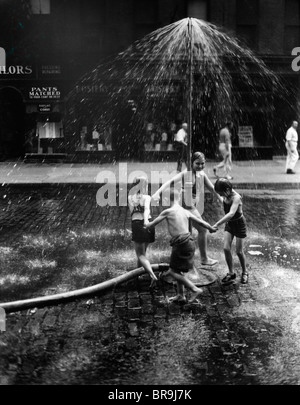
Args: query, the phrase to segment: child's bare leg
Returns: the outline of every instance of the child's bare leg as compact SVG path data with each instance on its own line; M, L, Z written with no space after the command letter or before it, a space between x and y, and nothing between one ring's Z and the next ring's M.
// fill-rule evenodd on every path
M181 282L177 280L177 295L173 297L172 297L168 300L171 302L179 301L177 302L185 302L186 300L184 292L184 286ZM172 275L171 272L170 274Z
M247 284L249 276L246 267L246 262L245 255L243 249L243 239L239 238L237 238L236 245L236 250L242 269L241 283L243 284Z
M228 272L222 280L223 283L225 284L233 282L234 279L235 281L236 275L233 270L233 260L231 251L231 247L233 239L233 234L232 236L229 232L225 231L224 251L226 261L228 268Z
M192 291L195 292L199 290L199 288L195 286L195 284L181 274L174 271L175 270L169 269L169 272L172 277L178 282L182 284Z
M178 295L185 297L184 296L184 286L181 282L177 281L177 291Z
M138 260L138 264L139 262L149 274L152 280L157 280L157 278L153 271L150 263L148 259L146 258L145 253L146 247L145 249L145 244L135 242L135 249Z
M152 279L156 281L157 279L156 275L155 274L152 269L151 265L148 259L143 255L142 254L139 258L139 260L142 265L149 274Z
M245 255L243 249L243 239L239 238L236 238L236 252L240 262L242 268L242 272L244 273L248 272L246 270L246 262Z
M231 248L233 237L229 232L225 232L224 251L226 261L228 268L230 274L233 274L233 261L232 257Z
M193 226L197 229L198 233L198 244L201 260L201 264L204 265L212 266L218 263L218 261L214 259L208 257L207 252L207 237L208 233L207 229L198 224L194 223ZM200 214L197 210L193 210L192 213L198 217L201 218Z
M146 256L147 246L148 248L148 243L139 243L135 242L135 250L137 250L137 244L138 245L143 245L143 248L142 246L140 250L138 247L139 251L144 252L142 253L145 257ZM141 267L142 266L143 268L143 264L140 262L139 255L141 255L136 252L137 256L137 267Z
M169 269L169 271L173 278L177 281L177 286L178 284L178 282L190 289L193 293L189 302L194 302L197 298L199 295L203 293L203 290L202 289L197 287L195 284L185 277L179 273L174 272L172 269Z
M184 293L184 286L179 280L178 281L174 275L174 273L170 268L165 272L164 271L163 276L169 276L169 275L174 279L176 280L177 286L177 295L168 299L171 302L179 301L178 302L186 301L186 299Z

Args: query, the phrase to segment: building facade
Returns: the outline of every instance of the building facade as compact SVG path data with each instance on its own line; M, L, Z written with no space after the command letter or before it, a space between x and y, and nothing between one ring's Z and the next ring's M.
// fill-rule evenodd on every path
M137 133L130 123L131 116L135 111L134 102L130 99L116 129L101 125L94 117L88 105L81 104L82 98L89 98L99 106L110 95L79 80L104 60L123 51L136 41L155 30L187 17L199 18L215 24L245 42L282 80L286 93L283 98L270 98L270 94L262 94L262 105L247 104L247 94L245 94L240 121L235 123L234 144L238 148L240 140L238 128L251 128L252 140L251 147L272 147L273 154L284 153L284 134L292 119L299 119L300 105L300 73L297 69L297 50L300 46L300 6L297 0L86 0L11 0L0 3L0 160L23 159L25 155L48 157L87 162L117 159L141 159L145 156L167 158L172 151L172 140L174 132L186 118L180 106L185 100L177 100L178 108L168 122L145 122L145 134ZM217 143L217 127L214 133L204 133L193 137L193 147L204 151L208 157L214 157ZM69 92L78 93L70 106Z

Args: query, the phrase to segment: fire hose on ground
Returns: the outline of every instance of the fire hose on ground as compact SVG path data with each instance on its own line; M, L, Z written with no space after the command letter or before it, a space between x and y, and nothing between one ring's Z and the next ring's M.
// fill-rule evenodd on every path
M4 309L6 313L18 311L31 308L44 306L53 305L69 301L75 299L99 294L107 290L112 289L121 284L144 274L147 271L142 267L141 267L96 285L64 293L57 294L10 302L0 303L0 308ZM153 271L163 272L170 268L168 264L162 263L164 264L155 264L151 265Z

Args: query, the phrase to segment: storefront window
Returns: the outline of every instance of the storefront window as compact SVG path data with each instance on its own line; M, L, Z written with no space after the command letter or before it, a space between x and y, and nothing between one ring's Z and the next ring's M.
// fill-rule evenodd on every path
M47 116L43 114L39 114L37 118L36 125L36 133L37 145L36 150L32 151L35 153L43 153L47 154L60 153L65 153L64 137L63 124L62 118L60 113L52 113Z
M168 125L160 125L149 122L145 124L144 148L145 151L169 151L173 150L173 145L174 135L176 131L176 124L172 123Z
M77 151L112 151L112 132L111 128L104 128L100 125L95 125L91 127L83 125L80 129L80 138L79 143L77 147Z
M37 122L37 129L39 136L40 139L45 139L62 138L63 136L63 129L62 122L51 122L47 121L49 122Z

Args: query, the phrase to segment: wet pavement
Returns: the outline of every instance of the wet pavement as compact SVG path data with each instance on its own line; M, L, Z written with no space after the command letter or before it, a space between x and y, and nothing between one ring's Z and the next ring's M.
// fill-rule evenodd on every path
M209 237L209 254L220 261L213 271L218 280L205 288L199 304L169 304L164 297L175 295L175 287L168 283L159 284L153 291L149 289L149 277L144 275L103 294L49 307L35 308L7 314L6 332L0 332L0 381L2 385L34 384L161 385L189 384L196 385L299 385L300 381L300 304L299 300L300 278L300 244L299 240L300 194L298 190L240 190L244 198L244 210L248 225L248 236L245 247L250 278L248 285L241 285L239 276L235 284L222 286L219 279L227 272L222 250L223 236L222 230ZM130 238L130 220L126 207L113 207L107 208L96 206L96 186L23 186L2 186L0 198L0 216L1 222L0 245L1 273L0 278L1 302L60 292L95 284L134 268L135 258ZM166 262L169 252L168 238L164 224L157 231L157 239L148 253L152 263ZM222 208L207 195L205 219L211 223L222 215ZM236 271L240 275L239 265L235 254L234 263ZM198 251L195 264L199 267Z

